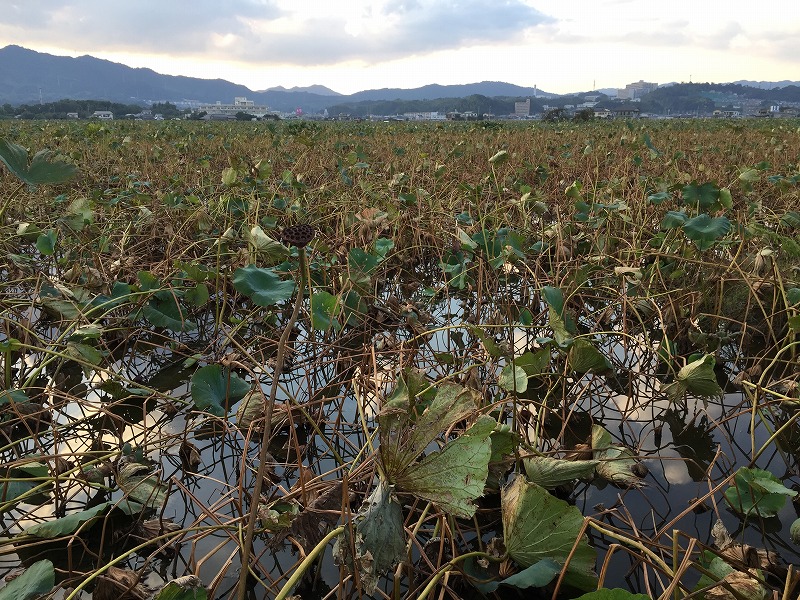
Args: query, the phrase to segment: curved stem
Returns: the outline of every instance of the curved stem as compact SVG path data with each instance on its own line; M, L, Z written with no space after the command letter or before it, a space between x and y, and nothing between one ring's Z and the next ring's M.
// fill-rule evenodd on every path
M259 463L251 496L250 507L244 541L241 551L241 567L237 593L238 600L245 600L247 589L247 575L250 569L250 557L255 531L255 527L258 516L258 505L263 485L263 480L265 476L269 442L271 435L271 420L280 377L282 373L285 354L290 334L297 320L303 299L306 276L306 259L305 248L299 248L299 257L300 279L297 295L292 313L279 340L270 393L267 400L265 420L259 454Z
M434 575L431 580L426 586L416 600L425 600L441 578L457 564L469 558L478 557L485 558L492 562L501 562L507 558L507 556L496 557L482 551L472 551L454 558L440 568Z
M321 540L303 560L299 566L297 567L274 600L284 600L303 576L308 568L318 556L325 548L330 541L339 535L344 532L346 525L341 525L330 532Z

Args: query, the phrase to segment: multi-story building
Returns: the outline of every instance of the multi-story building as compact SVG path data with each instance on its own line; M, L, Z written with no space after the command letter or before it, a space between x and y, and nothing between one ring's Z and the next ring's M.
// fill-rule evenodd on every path
M620 99L635 100L657 89L659 84L647 82L641 80L638 82L627 84L625 88L618 89L617 97Z
M524 101L519 101L515 102L515 109L514 113L516 117L526 117L530 115L530 109L531 101L529 97Z
M224 104L219 101L213 104L200 104L195 110L198 112L204 112L210 116L220 116L234 118L237 113L242 112L253 115L257 117L262 117L273 112L266 106L256 106L253 100L249 100L245 97L235 97L233 104Z

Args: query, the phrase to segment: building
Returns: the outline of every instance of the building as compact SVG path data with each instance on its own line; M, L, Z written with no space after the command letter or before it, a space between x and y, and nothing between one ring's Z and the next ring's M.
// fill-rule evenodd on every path
M741 117L741 111L738 109L733 109L729 110L728 109L724 110L714 110L712 116L718 118L737 118Z
M103 120L113 120L113 113L110 111L95 111L89 118L95 118Z
M269 107L255 105L254 101L249 100L245 97L235 97L233 104L224 104L219 101L213 104L200 104L193 112L205 112L210 118L235 118L236 113L243 112L258 117L262 117L268 114L273 114Z
M627 106L614 109L611 111L614 118L639 118L641 113L638 108Z
M515 102L514 109L514 115L517 117L526 117L530 115L530 109L531 101L529 97L524 101L519 101Z
M620 99L635 100L657 89L659 84L647 82L641 80L638 82L627 84L625 88L618 90L617 97Z

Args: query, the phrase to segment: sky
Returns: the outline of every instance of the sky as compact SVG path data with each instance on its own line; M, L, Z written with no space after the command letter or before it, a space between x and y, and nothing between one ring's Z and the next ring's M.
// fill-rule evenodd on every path
M800 80L800 11L797 0L770 0L764 3L735 0L672 0L663 3L652 0L194 0L190 2L171 0L0 0L0 47L13 43L40 52L71 56L89 55L166 74L228 80L256 90L321 84L343 94L384 87L413 88L432 83L446 84L503 81L559 94L625 86L629 82L726 82L744 79L764 81Z

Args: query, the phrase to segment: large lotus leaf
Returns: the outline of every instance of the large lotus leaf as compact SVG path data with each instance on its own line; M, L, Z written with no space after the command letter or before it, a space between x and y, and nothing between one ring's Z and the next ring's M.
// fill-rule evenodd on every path
M601 589L590 592L580 596L575 600L649 600L650 597L643 594L635 594L629 591L619 588L612 589L602 588Z
M116 503L111 501L105 502L97 506L50 521L35 524L22 531L23 536L31 536L44 539L52 539L73 534L86 524L96 520L103 516L111 509L118 510L127 515L132 515L140 513L144 507L136 502L128 500Z
M664 388L665 393L672 398L679 398L687 392L699 397L712 397L722 395L723 391L717 382L714 370L715 360L713 355L708 354L699 359L694 361L681 368L676 376L676 381Z
M762 469L742 467L734 475L734 484L726 490L724 495L726 500L735 511L744 516L754 513L764 517L776 516L783 507L787 497L793 497L797 495L796 491L786 488L781 481L770 472Z
M398 489L435 503L446 512L459 517L469 518L474 515L476 508L473 501L483 495L488 473L488 466L492 451L490 436L496 425L495 419L484 415L473 426L457 439L447 443L442 450L430 454L421 461L410 466L397 476L397 485Z
M509 392L522 393L526 391L528 384L528 377L526 372L522 367L516 366L513 362L505 365L498 379L498 385L504 390Z
M176 332L189 331L193 331L197 328L196 324L186 318L185 310L180 305L175 297L170 296L164 299L157 298L153 298L146 304L142 307L142 313L146 320L157 327L163 327Z
M402 507L393 494L393 486L380 479L375 490L366 500L354 518L355 540L351 539L349 528L337 539L334 549L334 554L340 564L346 564L352 571L354 564L358 569L361 583L366 594L370 595L374 593L381 575L406 558L406 545L403 524Z
M236 290L240 293L250 298L256 305L265 307L274 305L292 297L296 287L293 280L282 280L272 269L261 268L251 265L235 270L233 277L233 283Z
M607 480L618 485L634 487L644 485L639 476L635 474L638 462L635 454L627 447L613 443L610 433L600 425L594 424L592 428L592 444L593 458L599 462L596 468L597 474Z
M126 463L118 469L116 477L117 484L126 494L130 498L146 506L153 508L160 508L166 501L168 486L161 482L157 476L153 474L150 466L138 463Z
M379 431L381 460L384 467L384 472L392 484L396 482L394 476L404 471L444 431L473 412L477 407L482 397L478 391L449 382L440 385L434 399L410 428L409 423L414 411L413 398L408 398L411 402L403 408L401 400L393 403L379 416Z
M667 211L659 227L663 230L675 229L682 226L688 219L688 217L684 211Z
M579 338L574 340L567 356L568 365L574 372L582 374L587 373L602 373L610 370L612 366L608 359L596 348L587 340L583 338Z
M250 391L251 387L235 373L220 365L214 364L198 369L191 379L191 395L196 407L201 410L207 410L212 414L220 417L225 416L227 408L240 400Z
M558 459L546 456L536 456L523 459L523 463L527 477L532 482L537 484L546 489L553 489L558 486L571 483L577 479L585 479L593 477L598 460L573 460Z
M579 509L557 498L536 484L527 482L523 477L518 477L514 482L502 490L501 501L504 542L509 555L521 566L527 567L545 559L551 559L563 566L572 552L564 580L571 585L587 591L596 588L597 580L594 570L596 554L582 533L584 518Z
M54 184L66 182L76 175L77 169L74 165L58 160L54 160L55 153L48 150L42 150L36 153L29 166L27 150L23 147L0 138L0 160L7 166L9 170L21 180L31 186L43 184Z
M26 600L39 597L51 591L55 584L55 573L53 563L49 560L41 560L34 563L20 575L12 580L0 590L0 600Z
M682 192L683 202L688 205L697 207L701 210L707 210L715 206L719 198L720 190L718 186L710 181L700 185L695 182L693 182L683 187Z
M686 237L695 242L699 250L705 250L711 248L718 239L726 235L732 228L731 222L725 216L715 217L711 217L707 214L703 213L687 221L683 225L683 229Z

